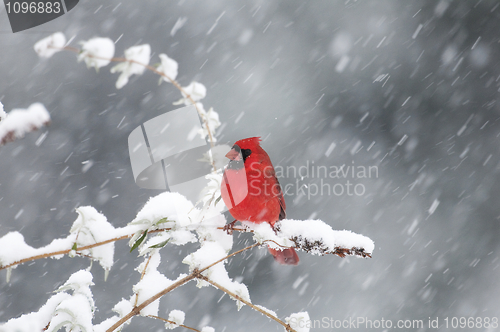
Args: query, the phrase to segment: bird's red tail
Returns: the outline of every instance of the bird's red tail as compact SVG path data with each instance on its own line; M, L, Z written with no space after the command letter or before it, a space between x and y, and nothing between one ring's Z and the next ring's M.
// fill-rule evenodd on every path
M269 251L277 262L284 265L297 265L299 261L299 258L294 249L295 248L290 248L284 249L280 251L280 250L273 249L269 247L268 249Z

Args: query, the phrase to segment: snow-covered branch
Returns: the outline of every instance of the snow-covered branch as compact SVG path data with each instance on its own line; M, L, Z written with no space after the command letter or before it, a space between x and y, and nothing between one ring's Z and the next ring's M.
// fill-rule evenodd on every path
M112 250L98 250L93 249L102 246L108 246L114 242L130 238L130 244L140 246L141 254L145 254L153 249L162 247L172 240L172 244L178 244L196 241L189 232L196 229L195 225L189 225L183 230L177 226L175 231L168 226L168 217L162 217L161 213L156 216L152 214L148 215L139 213L136 219L127 226L121 228L111 229L109 223L102 223L103 227L107 228L106 237L98 236L102 240L94 241L98 238L82 240L89 234L86 234L75 244L82 217L82 210L90 214L89 218L96 226L100 224L94 220L105 221L105 217L90 207L82 207L76 210L80 215L72 227L72 231L68 237L54 240L48 245L40 248L33 248L24 242L24 237L18 232L10 232L0 238L0 246L7 249L0 253L0 269L11 268L30 261L46 258L60 258L67 254L91 257L99 260L99 257L106 258L105 269L110 269L109 259L113 256ZM276 234L266 223L257 226L244 222L245 227L241 228L235 227L233 231L255 233L256 245L265 243L276 248L292 247L316 255L334 254L343 257L347 255L354 255L362 257L371 257L374 246L373 241L367 237L346 230L336 231L320 220L299 221L295 220L284 220L277 228ZM157 233L160 234L147 241L146 245L141 245L148 235L153 235ZM216 226L217 231L223 230L224 226ZM149 200L152 202L164 200L159 198ZM198 229L207 231L205 226ZM145 220L156 220L156 222L150 222ZM140 239L144 234L144 239Z
M254 239L259 243L267 242L271 248L280 250L284 248L291 247L301 250L314 255L319 255L334 254L344 258L347 255L351 255L363 257L371 257L374 247L374 242L369 238L352 232L347 230L338 231L334 230L327 224L320 220L297 220L285 219L275 225L274 231L268 223L255 224L246 222L242 222L248 229L254 231Z
M114 57L115 50L113 42L108 38L97 37L89 40L80 42L82 49L71 47L66 45L66 38L61 32L57 32L41 40L35 44L35 50L40 57L44 58L48 58L52 56L56 53L64 50L74 52L78 54L78 61L84 61L88 67L93 67L97 70L102 67L106 66L112 62L118 62L120 63L111 68L111 73L120 73L116 85L116 89L121 89L129 82L129 78L133 75L142 75L146 69L155 73L161 76L160 81L165 81L173 84L181 93L184 98L173 104L183 103L187 105L193 104L202 120L202 131L199 133L202 138L208 137L211 146L214 147L216 142L215 131L221 124L217 113L211 107L207 113L199 101L206 96L206 87L202 84L198 82L192 82L183 88L176 80L178 69L178 63L163 53L159 54L161 63L156 68L149 65L151 52L151 48L149 44L133 46L125 50L125 58Z
M2 104L0 102L0 146L12 141L24 137L26 133L37 130L43 126L50 124L50 115L44 106L40 103L35 103L29 106L28 109L15 109L8 113L8 114L4 112Z
M66 38L64 34L60 32L57 32L35 43L34 48L35 52L42 58L49 58L58 52L62 50L66 43Z
M192 203L178 193L165 192L150 199L129 224L122 228L115 228L109 224L104 216L91 207L81 207L77 209L78 217L71 228L68 237L55 240L45 247L35 249L25 243L21 234L17 232L12 232L0 238L0 247L4 248L0 254L0 264L11 267L17 262L25 262L27 257L46 257L51 252L58 258L65 254L86 256L98 261L107 272L113 266L114 240L130 238L130 246L146 257L137 270L141 275L141 279L133 288L133 294L127 304L116 304L121 308L129 308L95 326L97 330L114 331L136 315L149 316L158 316L159 301L162 296L196 278L198 287L213 286L227 293L236 301L238 309L245 304L282 324L287 330L293 331L288 324L280 320L268 309L252 304L247 287L243 284L231 279L224 265L228 258L263 244L278 248L293 246L308 253L321 255L331 253L357 254L369 258L374 248L373 241L363 236L347 231L333 231L331 227L319 220L284 220L273 229L266 223L258 225L243 223L245 227L238 230L253 232L255 241L253 245L229 254L232 248L232 237L223 230L226 220L220 212L213 207L201 210L194 207ZM183 245L192 242L200 242L200 248L184 258L183 262L189 266L189 274L180 273L176 280L170 280L157 270L160 262L160 250L168 245ZM54 308L50 298L46 305ZM70 320L64 320L64 324L70 324Z
M0 325L0 330L7 332L13 331L18 332L49 331L49 332L56 331L64 327L67 331L93 331L92 319L95 311L95 306L90 286L93 285L91 272L81 270L71 275L64 285L57 290L57 294L53 295L39 311L23 315L21 317L9 320L6 324ZM72 294L66 292L72 290Z

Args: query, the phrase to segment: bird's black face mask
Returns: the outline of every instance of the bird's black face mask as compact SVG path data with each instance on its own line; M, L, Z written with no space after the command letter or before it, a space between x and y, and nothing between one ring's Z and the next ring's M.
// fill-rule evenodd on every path
M229 163L227 168L236 170L243 169L244 167L244 163L249 156L250 156L252 152L251 149L241 149L238 145L234 144L230 152L226 154L226 157L230 159Z

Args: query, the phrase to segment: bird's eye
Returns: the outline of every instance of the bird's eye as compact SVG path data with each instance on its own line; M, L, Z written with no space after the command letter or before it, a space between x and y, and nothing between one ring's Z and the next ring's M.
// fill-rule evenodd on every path
M241 149L242 157L243 155L243 160L245 161L247 157L251 155L252 152L251 149Z

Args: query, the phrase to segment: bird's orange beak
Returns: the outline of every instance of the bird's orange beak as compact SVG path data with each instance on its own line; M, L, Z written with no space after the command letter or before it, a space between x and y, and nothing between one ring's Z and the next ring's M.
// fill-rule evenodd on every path
M232 149L224 156L231 160L237 160L241 159L239 157L239 152L238 152L234 149Z

